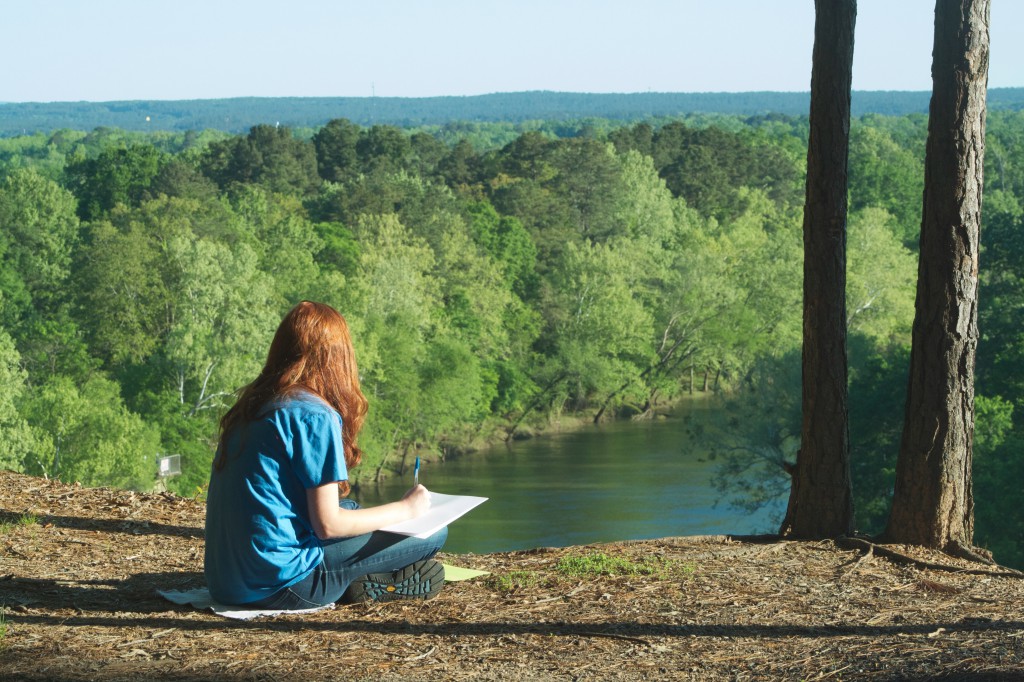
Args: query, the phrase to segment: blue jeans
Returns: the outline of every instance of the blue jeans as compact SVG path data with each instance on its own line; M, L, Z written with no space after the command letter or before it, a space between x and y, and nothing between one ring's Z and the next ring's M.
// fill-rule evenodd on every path
M358 536L323 541L324 556L322 562L303 580L268 597L246 605L247 607L272 610L289 610L313 608L338 601L351 583L356 579L371 573L388 573L433 556L441 549L447 537L447 527L424 539L378 531ZM346 509L358 509L359 505L352 500L342 499L339 506Z

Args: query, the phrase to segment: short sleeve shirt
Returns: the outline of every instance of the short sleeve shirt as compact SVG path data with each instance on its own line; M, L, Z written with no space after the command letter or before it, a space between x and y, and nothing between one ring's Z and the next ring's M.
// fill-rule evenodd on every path
M228 453L222 470L212 470L207 497L205 575L213 599L228 604L244 604L264 598L305 578L323 559L323 549L311 526L306 489L347 479L340 415L314 394L303 392L268 403L258 418L233 430L226 442Z

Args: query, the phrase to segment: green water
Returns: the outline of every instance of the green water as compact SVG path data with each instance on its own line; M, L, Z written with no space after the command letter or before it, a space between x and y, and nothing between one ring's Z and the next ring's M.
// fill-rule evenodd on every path
M783 499L774 508L751 515L728 507L709 483L714 462L708 461L706 447L695 439L682 419L673 418L649 422L621 422L525 440L439 463L423 464L419 481L435 492L489 497L488 501L451 525L446 550L458 553L484 553L547 546L567 546L597 542L699 534L775 532L781 515ZM363 486L354 497L365 507L398 498L412 483L411 462L408 476L375 487ZM708 408L698 408L690 416L699 419Z

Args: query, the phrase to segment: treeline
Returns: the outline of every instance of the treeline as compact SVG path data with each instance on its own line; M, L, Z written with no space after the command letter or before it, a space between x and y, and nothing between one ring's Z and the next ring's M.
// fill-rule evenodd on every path
M355 480L368 480L417 448L453 448L487 435L541 427L562 413L644 416L692 391L719 390L736 402L730 422L707 434L720 448L724 489L739 469L762 466L759 485L741 491L742 502L755 505L770 492L799 435L800 240L807 119L774 115L748 119L718 117L711 126L685 120L618 126L606 120L560 137L547 130L524 131L497 147L508 126L473 123L461 138L455 126L407 130L334 119L306 138L282 126L258 125L236 137L210 131L143 135L110 129L0 139L0 466L85 483L152 488L159 454L182 454L183 474L169 484L190 495L207 480L218 418L238 387L255 377L282 313L302 298L327 301L343 312L351 324L371 410L362 441L368 455ZM871 116L859 117L853 129L849 277L855 482L861 527L874 527L891 491L913 305L925 118ZM1024 296L1021 284L1024 113L991 112L987 156L977 453L978 539L1005 561L1020 558L1024 517L1016 506L1014 481L1024 438L1012 418L1024 399L1024 343L1017 326Z
M204 130L209 129L241 134L256 125L271 122L296 129L319 128L328 121L343 117L362 126L385 124L406 127L443 126L452 121L499 123L517 123L608 119L628 123L651 118L701 115L754 116L773 114L804 116L809 109L809 93L777 92L709 93L648 93L608 94L537 91L458 97L454 96L413 98L391 97L247 98L159 101L0 103L0 137L44 133L63 128L85 131L104 126L139 132ZM872 113L893 116L927 112L930 93L925 91L854 91L851 109L856 117ZM989 110L1019 110L1024 107L1024 88L997 88L989 91L988 104Z

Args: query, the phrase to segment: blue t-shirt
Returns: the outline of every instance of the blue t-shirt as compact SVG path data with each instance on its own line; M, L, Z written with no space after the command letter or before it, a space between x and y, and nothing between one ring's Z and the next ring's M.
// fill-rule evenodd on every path
M207 496L205 575L213 599L226 604L243 604L262 599L305 578L323 560L323 547L311 527L306 490L347 478L340 415L323 400L305 391L270 402L256 419L237 428L227 438L228 454L222 470L212 470Z

